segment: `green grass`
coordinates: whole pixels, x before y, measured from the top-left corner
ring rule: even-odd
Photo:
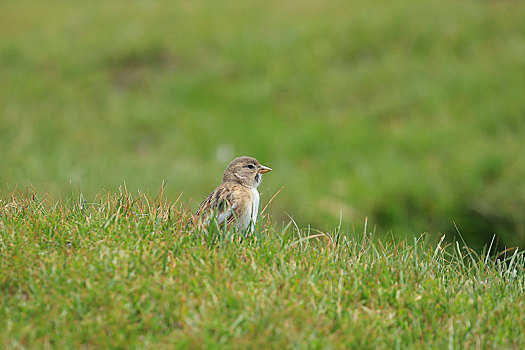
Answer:
[[[496,247],[491,247],[479,254],[458,243],[447,246],[444,242],[433,244],[424,236],[410,242],[375,238],[365,226],[363,232],[348,232],[335,228],[325,232],[273,224],[268,216],[264,217],[255,235],[241,243],[233,235],[214,242],[203,232],[190,232],[184,229],[189,214],[180,203],[140,193],[131,194],[124,190],[119,193],[103,195],[90,204],[81,197],[59,203],[36,195],[5,197],[0,204],[0,346],[4,348],[282,348],[442,348],[524,348],[525,254],[512,248],[495,258]]]
[[[525,204],[525,162],[523,156],[525,133],[525,3],[513,1],[345,1],[125,1],[0,1],[0,336],[0,348],[167,348],[178,347],[369,348],[525,348],[524,288]],[[251,155],[273,168],[260,187],[263,205],[283,187],[268,209],[255,236],[242,242],[229,235],[208,236],[184,230],[188,215],[219,182],[224,167],[236,155]],[[168,179],[161,199],[137,193],[136,189],[158,189]],[[34,188],[38,195],[25,195],[26,188]],[[117,189],[125,184],[134,195]],[[459,238],[458,229],[471,249]],[[109,194],[96,197],[103,188]]]
[[[367,216],[380,233],[391,231],[409,236],[426,231],[438,238],[441,232],[452,238],[458,225],[467,242],[478,250],[498,233],[500,245],[524,247],[525,165],[523,159],[525,98],[525,3],[517,1],[269,1],[124,1],[0,1],[0,191],[5,194],[32,184],[38,191],[65,198],[79,191],[91,199],[103,188],[114,192],[124,181],[130,189],[157,188],[168,178],[167,194],[173,198],[183,192],[182,202],[193,208],[218,184],[224,166],[236,155],[252,155],[273,168],[261,188],[265,201],[283,186],[270,211],[278,223],[292,215],[300,225],[330,229],[343,213],[343,228],[361,224]]]

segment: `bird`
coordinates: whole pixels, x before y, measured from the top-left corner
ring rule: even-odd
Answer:
[[[224,171],[222,177],[222,183],[203,201],[195,215],[195,221],[198,228],[208,228],[213,219],[220,228],[228,230],[233,228],[239,231],[248,232],[253,232],[257,221],[260,198],[257,188],[260,184],[262,180],[262,174],[267,173],[273,169],[263,165],[253,157],[243,156],[234,159],[230,162]]]

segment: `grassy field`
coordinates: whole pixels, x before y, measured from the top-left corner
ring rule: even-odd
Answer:
[[[525,254],[516,250],[503,252],[498,259],[484,253],[479,255],[458,243],[446,247],[444,242],[432,246],[424,236],[408,243],[375,238],[365,226],[363,232],[346,232],[336,228],[324,233],[297,228],[293,224],[283,227],[272,225],[266,216],[255,235],[241,243],[231,235],[210,236],[203,232],[189,233],[184,226],[189,214],[180,208],[180,203],[124,192],[107,194],[90,203],[78,198],[59,204],[36,196],[14,197],[0,203],[0,346],[7,349],[30,348],[281,348],[446,349],[525,348],[525,306]]]
[[[458,226],[467,242],[478,250],[496,233],[501,246],[525,246],[525,162],[523,156],[525,133],[525,3],[513,1],[242,1],[123,1],[0,1],[0,190],[3,195],[31,186],[58,199],[81,193],[91,201],[103,189],[114,191],[125,182],[130,189],[157,188],[167,178],[166,194],[173,200],[183,193],[182,202],[193,209],[215,187],[226,164],[236,155],[251,155],[275,169],[261,187],[264,202],[283,186],[270,211],[276,222],[285,222],[289,213],[300,224],[326,230],[338,224],[341,213],[345,230],[362,224],[367,216],[380,235],[391,230],[395,235],[411,237],[427,231],[436,241],[442,232],[452,239]]]
[[[524,349],[525,217],[525,2],[505,0],[491,1],[352,1],[342,0],[152,1],[0,0],[0,348],[371,348]],[[272,168],[260,187],[263,207],[279,191],[265,212],[255,235],[241,242],[232,235],[207,235],[184,227],[190,214],[218,183],[227,163],[237,155],[251,155]],[[163,196],[155,196],[166,179]]]

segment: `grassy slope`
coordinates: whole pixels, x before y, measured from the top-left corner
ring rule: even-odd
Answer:
[[[273,216],[282,221],[288,211],[301,223],[327,228],[337,221],[342,210],[345,222],[360,223],[368,215],[373,223],[396,232],[455,232],[452,221],[456,221],[468,241],[479,246],[499,232],[507,245],[525,243],[524,219],[521,213],[525,203],[525,163],[518,158],[523,153],[525,97],[525,6],[523,2],[503,1],[322,1],[305,1],[137,2],[64,1],[42,2],[29,0],[0,2],[0,147],[2,151],[0,189],[32,183],[40,190],[65,198],[78,188],[90,198],[103,188],[114,190],[125,180],[130,188],[158,187],[164,177],[169,179],[167,190],[172,197],[184,192],[183,200],[194,204],[217,184],[220,172],[234,154],[251,154],[276,169],[265,180],[265,199],[282,186],[286,187],[273,205]]]
[[[186,232],[181,228],[187,217],[178,204],[123,193],[119,195],[109,195],[92,204],[77,200],[64,204],[43,203],[38,199],[12,198],[0,204],[0,346],[7,348],[25,347],[36,348],[166,347],[179,346],[203,347],[340,348],[488,348],[525,348],[524,328],[525,254],[508,251],[506,263],[482,256],[478,257],[458,245],[445,249],[420,242],[412,244],[371,240],[368,235],[334,231],[323,234],[288,228],[274,229],[266,222],[258,233],[259,241],[253,238],[240,243],[228,239],[212,246],[203,234]]]

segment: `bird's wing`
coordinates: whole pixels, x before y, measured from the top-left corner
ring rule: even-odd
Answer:
[[[216,188],[203,202],[197,212],[197,215],[206,226],[212,218],[220,225],[226,224],[228,228],[239,218],[243,207],[242,202],[237,194],[239,185],[226,183]]]

